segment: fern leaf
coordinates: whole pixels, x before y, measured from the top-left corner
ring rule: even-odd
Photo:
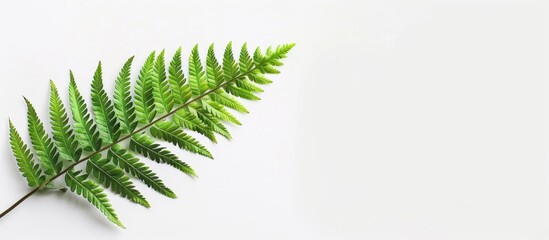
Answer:
[[[239,66],[241,71],[244,72],[249,72],[253,67],[253,61],[247,49],[247,45],[248,44],[244,43],[241,49],[240,55],[239,58]]]
[[[293,43],[289,44],[285,44],[277,46],[275,50],[267,54],[266,58],[267,62],[268,63],[275,66],[283,66],[282,62],[280,62],[280,60],[287,57],[287,53],[296,45]]]
[[[154,100],[152,82],[154,75],[153,69],[154,63],[155,52],[152,52],[147,59],[140,71],[137,82],[135,88],[135,105],[136,115],[139,123],[144,124],[150,123],[156,115],[155,104]]]
[[[189,165],[184,162],[180,161],[176,155],[172,153],[167,149],[159,145],[154,143],[154,140],[143,134],[140,134],[131,139],[130,144],[130,150],[134,151],[159,163],[165,163],[193,177],[197,177],[195,172]]]
[[[246,78],[244,79],[240,79],[236,81],[236,86],[237,86],[242,89],[252,92],[263,92],[264,90],[259,87],[253,83],[253,82]]]
[[[31,103],[26,98],[29,136],[35,153],[34,155],[10,121],[9,126],[10,144],[21,173],[33,190],[1,214],[0,218],[31,195],[41,190],[64,190],[52,181],[64,175],[66,184],[72,192],[82,196],[95,206],[111,221],[123,228],[101,185],[129,200],[146,207],[151,206],[130,180],[130,175],[140,180],[155,191],[171,198],[177,197],[150,168],[140,161],[134,154],[140,154],[156,162],[169,165],[192,177],[197,177],[196,172],[186,163],[180,160],[178,156],[159,144],[156,139],[169,142],[184,150],[212,158],[212,154],[192,136],[187,134],[187,130],[196,132],[216,143],[216,133],[230,140],[232,138],[224,124],[228,122],[241,125],[229,109],[244,113],[249,113],[238,99],[259,100],[256,94],[264,91],[258,86],[273,82],[264,75],[279,73],[279,67],[283,65],[282,60],[294,45],[288,44],[268,48],[264,53],[258,47],[251,57],[245,43],[241,49],[237,60],[234,56],[231,42],[225,48],[221,63],[216,58],[213,43],[209,46],[204,66],[196,44],[192,50],[188,60],[188,82],[184,73],[181,58],[181,47],[176,51],[166,71],[165,51],[150,53],[140,70],[132,92],[131,69],[134,57],[130,57],[121,69],[116,80],[112,101],[104,90],[101,61],[96,69],[91,86],[91,113],[70,71],[69,98],[71,116],[68,116],[66,108],[52,80],[50,84],[49,116],[51,125],[51,138]],[[82,162],[86,162],[85,172],[74,170]],[[122,142],[130,142],[128,147],[121,146]],[[70,118],[74,119],[74,126],[70,126]],[[91,152],[82,158],[83,151]],[[102,158],[104,151],[107,158]]]
[[[252,81],[258,84],[268,84],[272,83],[272,81],[264,76],[259,74],[250,74],[246,77]]]
[[[225,76],[226,79],[233,79],[237,77],[240,73],[239,67],[234,58],[232,50],[232,44],[233,43],[229,42],[226,47],[224,52],[223,61],[223,72]]]
[[[18,132],[11,121],[9,121],[9,126],[10,144],[18,165],[19,166],[19,170],[26,179],[29,187],[36,187],[43,183],[46,178],[42,175],[42,171],[39,166],[34,160],[33,155],[26,144],[22,140]]]
[[[228,139],[232,138],[226,127],[214,116],[200,106],[198,106],[194,105],[194,106],[189,107],[189,112],[196,116],[197,117],[203,122],[213,131],[223,136]]]
[[[179,126],[196,132],[201,134],[205,136],[213,142],[216,143],[217,141],[215,136],[212,130],[201,120],[196,116],[190,113],[187,109],[183,109],[175,113],[173,120],[175,124]]]
[[[181,48],[178,48],[173,57],[170,63],[168,71],[169,75],[168,77],[171,89],[174,95],[174,102],[178,104],[182,104],[186,102],[190,99],[192,95],[191,90],[188,84],[185,84],[186,80],[182,69],[181,54]]]
[[[209,96],[211,100],[217,102],[217,103],[242,113],[249,113],[249,111],[239,102],[233,97],[225,92],[224,90],[220,89],[219,89],[213,93]]]
[[[70,73],[69,96],[70,109],[73,117],[74,122],[74,127],[75,135],[77,140],[80,144],[86,151],[99,150],[102,145],[102,141],[96,129],[97,128],[94,122],[90,119],[90,115],[86,104],[77,87],[72,71]]]
[[[51,176],[57,173],[62,170],[62,164],[59,160],[59,155],[51,139],[45,130],[42,122],[39,118],[34,107],[27,98],[24,98],[27,105],[28,129],[31,141],[36,154],[39,161],[40,161],[45,174]]]
[[[282,66],[283,64],[280,60],[284,58],[286,58],[286,54],[296,45],[294,44],[285,44],[275,47],[277,48],[273,51],[271,47],[267,50],[267,53],[264,59],[264,63],[267,63],[265,66],[267,70],[264,71],[267,73],[276,74],[280,73],[276,68],[275,70],[275,66]]]
[[[155,72],[152,87],[153,85],[153,94],[155,101],[156,107],[159,113],[167,113],[172,110],[174,105],[174,101],[171,89],[166,78],[166,74],[164,58],[164,51],[161,51],[156,60],[154,68]]]
[[[271,65],[265,65],[262,69],[264,73],[271,74],[279,74],[280,72],[280,71],[276,69],[276,68]]]
[[[215,102],[211,101],[203,100],[202,103],[203,108],[211,114],[219,119],[237,124],[237,125],[241,125],[241,123],[230,113],[221,105],[220,105]]]
[[[227,92],[234,96],[249,100],[257,101],[261,99],[251,92],[245,89],[240,88],[233,83],[229,84],[228,83],[225,87],[226,92]]]
[[[213,159],[213,157],[210,152],[195,139],[189,135],[183,132],[179,127],[172,123],[167,121],[163,121],[157,123],[151,127],[150,132],[153,137],[169,142],[181,148],[207,157]]]
[[[191,53],[189,60],[189,82],[193,95],[198,96],[204,93],[208,88],[207,80],[205,79],[203,67],[200,58],[198,51],[198,45],[195,45]]]
[[[53,138],[56,145],[62,158],[71,161],[78,161],[81,155],[82,151],[78,144],[76,140],[72,130],[69,125],[69,120],[67,116],[66,110],[59,96],[58,91],[53,81],[50,81],[50,88],[51,92],[50,101],[50,120],[52,128]]]
[[[264,65],[264,59],[265,57],[262,52],[260,47],[257,47],[254,52],[253,59],[255,66],[260,67],[263,65]]]
[[[118,218],[107,197],[102,188],[94,182],[87,179],[88,176],[84,174],[80,175],[80,172],[76,172],[72,171],[67,172],[65,176],[65,182],[72,192],[85,198],[93,205],[98,209],[112,222],[122,228],[126,228],[124,226]]]
[[[277,74],[280,72],[273,66],[281,66],[282,64],[281,59],[285,58],[287,53],[296,45],[294,44],[286,44],[278,46],[273,52],[272,48],[268,48],[266,56],[262,54],[260,49],[258,47],[254,53],[254,62],[259,72],[263,73]]]
[[[150,207],[150,205],[140,192],[136,190],[134,185],[121,169],[109,162],[109,160],[103,158],[99,155],[94,155],[87,163],[86,170],[87,174],[92,175],[100,181],[106,188],[110,188],[114,192],[136,203],[146,207]]]
[[[134,131],[137,125],[135,109],[133,104],[131,95],[130,91],[131,85],[130,78],[131,70],[131,66],[134,58],[133,56],[128,59],[120,71],[115,83],[114,96],[114,105],[116,114],[121,124],[121,131],[124,133],[130,133]]]
[[[172,198],[176,198],[176,194],[172,190],[165,186],[163,182],[159,178],[156,174],[137,158],[130,153],[119,145],[114,145],[108,152],[107,156],[109,160],[121,168],[126,172],[139,179],[149,187],[162,194],[168,197]],[[132,146],[130,142],[130,149]]]
[[[112,102],[109,98],[103,87],[101,62],[99,62],[98,66],[94,75],[91,87],[91,92],[92,108],[101,134],[106,143],[111,143],[115,142],[119,139],[120,135],[120,126],[117,119]]]
[[[211,44],[208,50],[206,63],[207,67],[207,73],[208,85],[210,88],[214,88],[221,84],[224,80],[222,69],[216,58],[214,50],[214,44]]]

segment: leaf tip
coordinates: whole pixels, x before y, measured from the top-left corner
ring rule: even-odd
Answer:
[[[127,228],[119,221],[117,221],[114,223],[120,227],[120,228],[125,229]]]
[[[54,81],[50,79],[50,88],[51,92],[57,92],[57,88]]]
[[[169,192],[165,195],[170,198],[175,199],[177,198],[177,195],[173,192]]]
[[[145,199],[143,198],[137,198],[133,200],[135,201],[139,204],[147,208],[150,208],[151,207],[150,203]]]

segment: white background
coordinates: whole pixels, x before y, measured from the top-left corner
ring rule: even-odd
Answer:
[[[166,49],[170,56],[179,45],[184,49],[185,59],[194,44],[199,42],[202,53],[211,42],[216,42],[218,54],[231,39],[238,48],[246,40],[251,47],[291,42],[297,43],[275,83],[267,87],[261,102],[248,104],[251,114],[240,117],[244,126],[230,129],[235,139],[209,146],[217,160],[212,161],[178,151],[197,171],[201,178],[193,180],[168,167],[149,163],[179,196],[176,200],[164,198],[138,183],[153,207],[146,209],[111,194],[112,202],[127,230],[118,229],[82,199],[71,194],[46,193],[34,196],[0,221],[0,239],[287,239],[416,239],[420,240],[463,239],[549,239],[548,114],[548,8],[541,0],[355,1],[243,1],[49,1],[0,1],[0,127],[0,208],[6,208],[28,190],[17,169],[8,144],[7,120],[10,116],[23,133],[26,125],[23,94],[35,103],[43,119],[47,119],[48,80],[53,79],[66,97],[69,68],[75,72],[81,91],[88,95],[92,74],[98,59],[103,61],[106,87],[111,90],[117,72],[127,57],[136,54],[136,65],[141,65],[149,51]]]

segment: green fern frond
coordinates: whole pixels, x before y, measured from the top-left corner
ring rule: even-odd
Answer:
[[[94,155],[87,163],[86,170],[87,174],[92,175],[96,178],[107,188],[109,188],[114,192],[134,202],[146,207],[150,207],[150,205],[140,192],[136,190],[133,184],[130,180],[124,173],[121,169],[109,162],[109,160],[103,158],[99,155]]]
[[[195,139],[189,135],[185,133],[176,125],[170,122],[163,121],[157,123],[150,128],[150,132],[153,137],[169,142],[185,150],[205,156],[209,158],[214,159],[210,152]]]
[[[215,92],[210,94],[210,96],[209,96],[211,100],[217,102],[217,103],[242,113],[249,113],[249,111],[237,100],[231,95],[226,93],[223,89],[219,89]]]
[[[170,65],[168,70],[169,74],[169,81],[171,89],[174,95],[174,102],[177,104],[182,104],[186,102],[190,99],[192,95],[191,90],[188,84],[186,84],[186,80],[182,69],[181,54],[181,48],[178,48],[170,62]]]
[[[223,72],[222,71],[221,67],[216,58],[214,48],[214,44],[211,44],[208,50],[206,62],[207,70],[207,74],[208,84],[210,88],[214,88],[221,84],[224,80]]]
[[[28,99],[24,98],[27,105],[28,127],[29,134],[33,147],[38,159],[41,163],[45,174],[51,176],[57,173],[62,170],[62,164],[59,160],[59,155],[56,148],[53,143],[52,140],[46,132],[44,126],[42,122],[39,118],[34,107]]]
[[[197,177],[197,175],[193,169],[187,164],[179,160],[177,156],[169,151],[168,149],[162,147],[158,144],[154,143],[154,140],[150,138],[143,134],[137,134],[130,140],[130,150],[134,151],[159,163],[165,163],[193,177]]]
[[[154,75],[153,68],[155,56],[155,52],[152,52],[147,59],[140,71],[137,82],[135,88],[135,105],[136,115],[139,123],[144,124],[150,123],[156,115],[155,105],[153,93],[153,87],[152,83]]]
[[[139,179],[149,187],[162,194],[168,197],[172,198],[176,198],[176,194],[170,189],[164,185],[164,184],[156,174],[137,158],[130,153],[119,145],[114,145],[108,152],[108,159],[121,168],[126,172]],[[132,146],[130,143],[130,149]]]
[[[132,55],[126,62],[120,71],[115,83],[114,96],[114,101],[115,111],[118,118],[121,124],[121,131],[126,134],[133,132],[137,126],[136,115],[135,110],[130,91],[131,87],[130,77],[131,71],[131,66],[134,58]]]
[[[154,68],[154,72],[155,72],[153,81],[153,94],[158,112],[159,113],[166,113],[170,112],[173,108],[174,104],[174,100],[170,86],[168,83],[166,75],[164,56],[164,51],[165,50],[161,51],[156,60]]]
[[[42,175],[42,171],[40,167],[34,160],[33,155],[27,145],[23,141],[20,136],[10,119],[9,126],[10,144],[18,165],[19,166],[19,170],[26,179],[29,187],[35,187],[39,186],[45,181],[45,177]]]
[[[183,128],[191,130],[196,132],[205,136],[213,142],[216,143],[217,141],[214,132],[201,120],[196,116],[191,113],[187,110],[181,110],[176,112],[173,118],[175,124]]]
[[[118,218],[107,197],[102,188],[94,182],[90,180],[87,180],[88,176],[84,174],[81,175],[80,172],[68,171],[65,176],[65,182],[71,191],[85,198],[93,205],[98,209],[112,222],[120,227],[125,228],[124,226]]]
[[[258,84],[262,84],[263,85],[272,83],[272,81],[264,76],[257,74],[253,74],[253,73],[248,75],[248,79]]]
[[[51,93],[50,102],[50,122],[51,120],[53,138],[55,143],[58,148],[60,155],[63,159],[71,161],[78,161],[81,155],[82,151],[77,142],[74,135],[72,130],[69,125],[69,120],[64,106],[59,96],[58,91],[53,81],[50,81],[50,89]]]
[[[225,90],[229,93],[235,96],[249,100],[255,101],[262,100],[250,91],[242,88],[240,88],[233,83],[225,86]]]
[[[236,81],[236,85],[240,88],[254,93],[263,92],[264,90],[259,87],[253,83],[253,82],[248,79],[241,79]]]
[[[212,131],[217,133],[223,136],[228,139],[232,138],[226,127],[221,122],[221,121],[206,110],[199,106],[192,104],[195,106],[191,106],[188,108],[190,113],[197,117],[211,129]]]
[[[219,119],[222,120],[234,123],[234,124],[241,125],[241,123],[229,112],[221,105],[213,101],[202,100],[202,104],[203,108],[210,113],[210,114]]]
[[[117,119],[112,102],[107,95],[103,87],[101,62],[99,62],[98,66],[94,75],[93,80],[91,87],[91,93],[92,107],[98,127],[103,138],[105,143],[112,143],[118,140],[120,136],[120,126]]]
[[[33,190],[10,208],[0,214],[0,218],[34,193],[43,190],[64,190],[62,186],[58,187],[51,182],[64,175],[66,185],[73,192],[84,197],[111,221],[123,228],[101,185],[120,196],[145,207],[151,206],[134,185],[129,176],[135,177],[155,191],[170,198],[176,198],[176,194],[146,165],[133,154],[139,154],[157,163],[166,164],[192,177],[197,177],[196,172],[185,162],[158,142],[165,141],[177,146],[181,149],[213,159],[212,153],[194,137],[185,131],[194,131],[216,144],[218,135],[231,139],[225,123],[241,124],[232,112],[249,113],[239,99],[259,100],[258,94],[264,91],[258,86],[273,82],[264,75],[278,72],[283,60],[294,44],[269,47],[264,53],[258,47],[251,56],[245,43],[240,49],[238,60],[234,57],[232,43],[228,43],[224,50],[221,63],[217,60],[213,43],[209,46],[206,57],[201,58],[196,44],[192,49],[186,69],[182,65],[181,47],[175,52],[166,69],[165,51],[150,53],[140,69],[132,93],[131,68],[135,57],[130,57],[120,70],[115,82],[113,97],[111,101],[104,87],[101,61],[97,66],[91,86],[91,112],[79,90],[71,70],[68,90],[70,117],[53,81],[50,82],[49,116],[51,125],[51,139],[31,102],[26,99],[29,135],[37,160],[10,120],[9,127],[10,144],[20,172]],[[73,168],[86,161],[85,174]],[[128,140],[128,146],[122,146]]]
[[[189,61],[189,82],[191,90],[193,95],[198,96],[204,93],[208,89],[207,78],[206,80],[200,57],[198,51],[198,43],[193,49],[190,56]]]
[[[258,70],[262,67],[264,63],[264,59],[265,57],[261,50],[261,49],[258,45],[255,50],[253,56],[254,65],[255,65]]]
[[[223,59],[223,73],[226,79],[230,79],[237,78],[240,73],[239,67],[234,58],[232,48],[232,42],[229,42],[226,47],[224,52]]]
[[[91,120],[87,105],[84,100],[79,91],[76,84],[72,71],[70,72],[69,95],[69,103],[74,122],[74,126],[75,134],[76,138],[85,151],[100,150],[102,143],[102,141],[99,134],[96,130],[96,124]]]
[[[248,72],[252,69],[253,65],[253,59],[251,58],[247,48],[247,43],[244,43],[241,49],[239,59],[239,66],[242,72]]]

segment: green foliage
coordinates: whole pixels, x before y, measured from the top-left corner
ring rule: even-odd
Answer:
[[[213,88],[217,86],[223,82],[224,78],[223,73],[219,64],[216,58],[213,44],[211,44],[208,50],[207,59],[206,61],[207,71],[208,84],[210,88]]]
[[[146,207],[150,207],[150,205],[138,190],[136,190],[129,178],[125,175],[123,171],[106,159],[102,159],[100,155],[95,155],[87,162],[86,171],[87,173],[97,178],[106,188],[110,188],[116,193],[134,202],[142,205]]]
[[[149,187],[162,194],[168,197],[172,198],[176,198],[175,194],[172,190],[165,186],[163,182],[158,178],[156,174],[137,158],[119,145],[115,145],[108,151],[108,159],[110,160],[121,168],[127,173],[139,179]]]
[[[19,170],[26,179],[29,187],[36,187],[45,181],[45,177],[42,175],[42,171],[40,167],[34,160],[34,158],[29,148],[23,141],[20,136],[20,135],[10,120],[9,124],[9,128],[10,144],[14,155],[16,159]]]
[[[79,91],[76,84],[72,71],[70,73],[69,96],[70,107],[74,122],[74,127],[77,139],[80,144],[86,151],[99,150],[102,144],[102,140],[97,132],[95,123],[91,120],[87,105],[84,100]]]
[[[190,87],[186,82],[185,77],[183,73],[181,59],[181,48],[178,48],[172,59],[170,63],[169,70],[169,80],[170,86],[174,96],[174,102],[177,104],[181,104],[185,103],[190,99],[192,95]]]
[[[59,155],[56,148],[55,148],[51,139],[45,130],[43,124],[39,118],[37,114],[35,109],[28,99],[24,98],[27,105],[28,128],[29,134],[33,147],[38,158],[42,165],[42,169],[44,169],[45,174],[51,176],[59,172],[62,168],[62,164],[59,160]]]
[[[164,59],[164,50],[158,56],[155,63],[154,70],[153,88],[153,94],[157,108],[159,113],[167,113],[171,111],[174,105],[174,101],[173,94],[167,80]]]
[[[182,149],[205,156],[209,158],[214,159],[210,152],[195,139],[189,135],[185,133],[176,125],[170,122],[163,121],[157,123],[150,128],[150,132],[153,137],[166,141],[178,146]]]
[[[241,125],[241,123],[228,111],[221,105],[213,101],[202,100],[202,107],[212,115],[218,119],[234,123],[234,124]]]
[[[209,98],[213,101],[217,102],[217,103],[242,113],[249,113],[247,109],[239,102],[233,97],[221,89],[219,89],[209,95]]]
[[[223,74],[225,79],[238,79],[238,78],[240,71],[238,65],[234,59],[233,53],[232,50],[232,44],[233,43],[229,42],[225,49],[223,57]]]
[[[190,87],[194,96],[198,96],[204,93],[208,88],[207,80],[205,77],[205,75],[201,61],[198,51],[198,45],[195,45],[191,53],[189,60],[189,81]]]
[[[174,118],[173,116],[174,123],[183,128],[191,130],[203,135],[215,143],[217,142],[215,135],[212,129],[196,116],[187,110],[183,109],[175,113]]]
[[[205,125],[207,125],[210,130],[219,134],[223,136],[228,139],[232,138],[230,134],[227,129],[220,120],[216,118],[201,106],[198,104],[191,104],[188,108],[189,113],[200,119]]]
[[[92,106],[93,112],[101,134],[103,138],[106,143],[112,143],[118,140],[120,136],[120,127],[117,119],[115,114],[113,105],[107,94],[103,88],[102,75],[102,71],[101,62],[99,62],[97,69],[94,75],[93,80],[91,87],[91,94]]]
[[[135,105],[136,115],[139,123],[144,124],[150,123],[155,118],[156,114],[153,90],[153,83],[154,73],[153,69],[154,63],[155,52],[152,52],[147,59],[140,71],[137,82],[135,86]]]
[[[75,139],[73,132],[69,125],[69,120],[64,106],[59,96],[58,91],[53,81],[50,81],[51,96],[50,99],[50,119],[52,127],[53,138],[59,151],[62,158],[66,160],[73,161],[78,161],[82,153],[82,151]]]
[[[65,184],[69,187],[71,191],[85,198],[93,205],[103,213],[110,221],[123,228],[125,228],[124,226],[118,218],[107,197],[102,188],[97,184],[93,181],[88,179],[88,176],[79,172],[68,171],[65,175]]]
[[[121,123],[121,131],[126,134],[130,133],[134,131],[137,125],[136,116],[135,110],[130,91],[131,85],[130,77],[131,71],[131,66],[134,58],[133,56],[127,60],[120,72],[115,83],[114,97],[114,101],[115,111],[117,116]]]
[[[172,153],[167,149],[154,142],[154,140],[147,136],[142,134],[135,134],[130,142],[129,148],[134,151],[159,163],[165,163],[193,177],[197,177],[195,171],[187,164],[179,160],[176,155]]]
[[[252,92],[242,88],[240,88],[233,83],[234,84],[229,84],[225,86],[225,90],[229,93],[235,96],[249,100],[256,101],[261,99],[258,97],[253,93]]]
[[[129,201],[150,208],[149,203],[133,183],[136,178],[155,191],[170,198],[176,198],[176,194],[146,165],[136,155],[140,155],[157,163],[168,165],[192,177],[197,177],[196,172],[176,155],[160,144],[163,140],[186,151],[213,159],[211,152],[200,142],[200,138],[217,143],[216,133],[231,140],[226,124],[241,125],[232,112],[249,113],[239,99],[260,100],[256,95],[264,90],[257,86],[272,83],[263,75],[277,72],[282,60],[294,45],[290,44],[267,49],[264,53],[258,47],[252,55],[248,52],[246,43],[241,47],[238,60],[234,58],[231,42],[225,48],[221,64],[217,59],[213,43],[209,47],[203,64],[197,44],[192,50],[189,59],[187,76],[184,72],[181,59],[181,48],[177,49],[167,67],[165,61],[165,52],[161,51],[158,55],[153,51],[140,69],[132,93],[131,80],[133,57],[129,58],[121,68],[115,82],[112,101],[104,88],[101,61],[94,74],[91,89],[91,112],[78,88],[72,71],[68,88],[70,117],[52,80],[50,87],[51,93],[49,108],[52,138],[48,134],[33,105],[26,99],[29,135],[36,158],[10,121],[9,128],[10,144],[20,172],[34,191],[60,189],[53,185],[53,180],[65,174],[65,185],[73,192],[85,198],[112,222],[123,228],[101,185]],[[73,168],[82,162],[86,162],[85,174]],[[128,140],[128,147],[122,145]]]

